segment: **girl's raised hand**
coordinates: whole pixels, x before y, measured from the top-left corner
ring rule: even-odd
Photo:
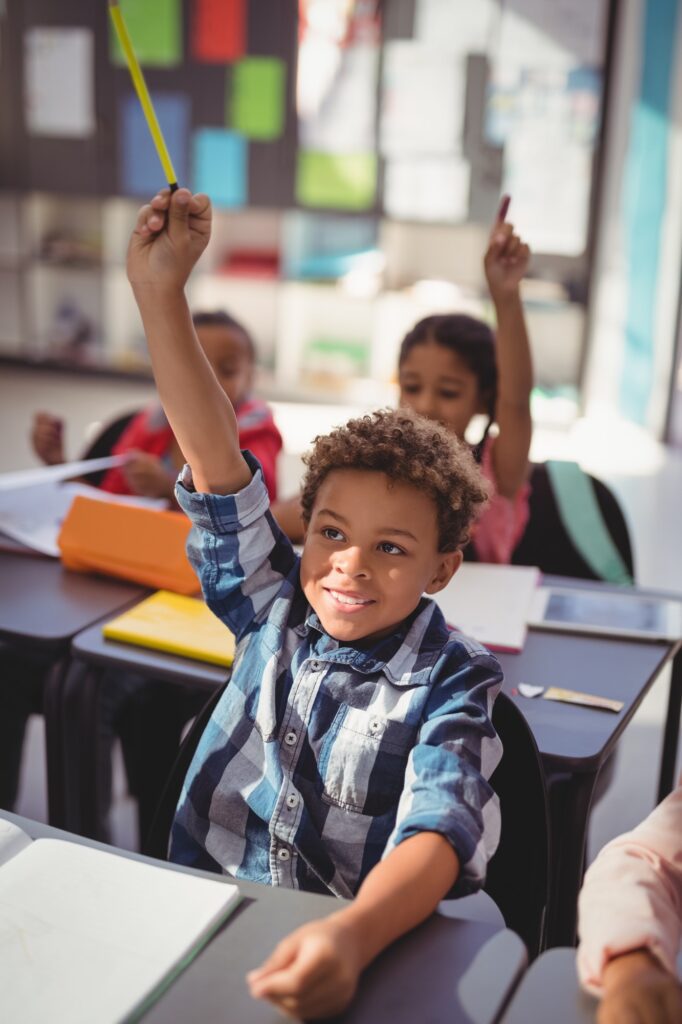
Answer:
[[[128,248],[127,259],[127,275],[134,288],[153,288],[157,290],[177,290],[183,288],[190,273],[209,241],[211,228],[211,206],[209,198],[201,193],[193,195],[188,189],[182,188],[172,193],[167,189],[162,190],[147,204],[140,209]]]
[[[526,274],[530,260],[530,249],[514,231],[512,224],[505,220],[509,204],[509,197],[505,195],[500,206],[497,217],[492,229],[487,250],[484,259],[484,267],[489,289],[493,300],[501,299],[510,294],[517,292],[520,282]]]

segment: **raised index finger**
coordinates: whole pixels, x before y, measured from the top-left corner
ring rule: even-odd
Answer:
[[[510,194],[504,194],[501,198],[495,221],[495,226],[505,222],[511,199]]]

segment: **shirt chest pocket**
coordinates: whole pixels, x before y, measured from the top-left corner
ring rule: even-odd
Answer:
[[[323,782],[323,800],[349,810],[375,816],[395,811],[403,786],[408,755],[415,742],[417,731],[416,727],[388,719],[369,711],[342,706],[337,714],[321,751],[319,767]]]

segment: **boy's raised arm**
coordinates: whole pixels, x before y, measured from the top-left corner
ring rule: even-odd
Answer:
[[[127,272],[142,318],[159,395],[173,432],[191,468],[196,490],[215,493],[232,493],[244,487],[251,479],[251,473],[240,452],[235,414],[198,342],[184,291],[190,273],[208,243],[211,227],[211,206],[207,196],[180,189],[171,194],[166,189],[140,209],[127,253]]]

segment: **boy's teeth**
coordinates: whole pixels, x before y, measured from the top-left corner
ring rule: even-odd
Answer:
[[[338,600],[342,603],[354,605],[368,603],[368,601],[361,599],[353,598],[347,595],[342,594],[336,591],[332,591],[337,600]]]

